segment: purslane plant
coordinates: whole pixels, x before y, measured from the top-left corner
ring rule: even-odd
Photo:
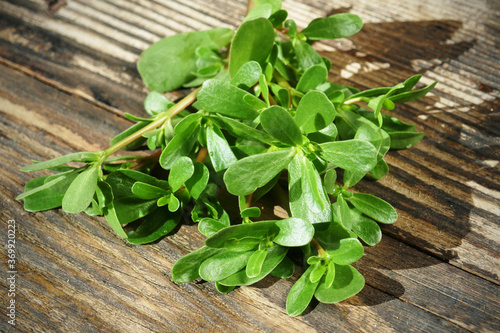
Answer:
[[[390,171],[384,157],[388,150],[410,148],[424,136],[414,126],[382,113],[382,109],[393,110],[396,104],[419,99],[432,89],[436,83],[414,90],[421,76],[416,75],[397,85],[363,91],[328,81],[330,61],[320,56],[311,45],[313,41],[349,37],[363,28],[360,18],[352,14],[339,14],[314,20],[300,32],[278,0],[259,0],[236,31],[223,28],[181,34],[165,38],[154,44],[143,53],[137,67],[150,92],[144,103],[148,118],[127,115],[135,124],[112,139],[110,147],[104,151],[75,153],[23,167],[22,171],[53,170],[55,174],[32,179],[16,199],[24,199],[25,210],[36,212],[60,207],[67,212],[103,216],[118,235],[135,244],[153,242],[172,232],[187,212],[206,238],[205,245],[177,260],[172,270],[173,281],[183,283],[200,278],[214,282],[219,292],[226,293],[238,286],[254,284],[269,275],[287,279],[293,275],[296,263],[302,263],[304,271],[292,287],[286,301],[286,310],[291,317],[301,314],[313,298],[325,303],[336,303],[356,294],[364,287],[364,278],[351,264],[363,257],[364,245],[373,246],[380,242],[382,235],[379,223],[390,224],[397,220],[396,210],[387,202],[371,194],[354,192],[349,189],[366,176],[379,180]],[[252,204],[272,189],[289,213],[289,218],[260,221],[261,210]],[[217,198],[221,186],[239,199],[240,218],[232,221]],[[180,102],[172,103],[163,93],[182,87],[196,88]],[[153,152],[148,156],[138,155],[112,156],[120,150],[130,151],[145,146]],[[299,248],[292,257],[288,255],[289,248]]]

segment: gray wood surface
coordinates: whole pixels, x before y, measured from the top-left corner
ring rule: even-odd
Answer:
[[[314,47],[333,62],[330,80],[364,89],[395,84],[416,73],[423,74],[423,84],[439,80],[437,88],[424,99],[397,107],[392,113],[425,132],[425,137],[414,149],[389,152],[390,175],[377,182],[364,181],[355,186],[358,191],[373,193],[394,204],[400,216],[395,225],[385,226],[382,243],[367,250],[356,266],[366,278],[366,286],[359,295],[335,305],[313,303],[302,317],[290,318],[285,313],[285,297],[299,274],[286,281],[270,278],[255,286],[238,288],[227,295],[219,294],[212,283],[175,284],[171,278],[171,267],[178,258],[204,244],[194,225],[184,224],[177,232],[152,245],[134,246],[117,237],[102,218],[67,214],[58,209],[35,214],[24,211],[21,203],[14,199],[33,176],[17,170],[32,159],[48,159],[76,151],[105,149],[111,137],[131,125],[123,116],[124,111],[143,116],[142,102],[147,93],[134,66],[142,50],[161,38],[175,33],[220,27],[236,28],[246,11],[246,1],[134,0],[70,1],[53,14],[42,0],[0,0],[0,234],[3,238],[0,254],[1,263],[7,263],[7,220],[16,220],[16,326],[7,324],[8,281],[7,264],[2,267],[0,285],[0,331],[41,332],[355,332],[500,332],[499,274],[500,208],[500,32],[500,2],[486,0],[424,1],[340,0],[282,1],[290,16],[303,28],[311,19],[341,12],[357,13],[366,23],[361,33],[348,39],[316,43]],[[270,216],[274,208],[267,202],[261,202]],[[172,99],[183,95],[183,91],[171,94]]]

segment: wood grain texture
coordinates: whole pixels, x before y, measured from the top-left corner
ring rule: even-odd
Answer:
[[[313,304],[302,317],[288,318],[284,309],[286,295],[299,273],[289,280],[267,279],[255,286],[239,288],[225,296],[218,293],[212,283],[175,284],[171,278],[171,267],[178,258],[204,244],[194,225],[186,223],[175,233],[154,244],[136,247],[118,238],[101,218],[67,214],[59,210],[33,214],[23,211],[22,204],[13,199],[33,176],[17,171],[31,159],[48,159],[75,151],[104,149],[111,137],[131,124],[122,117],[124,111],[143,116],[142,104],[146,93],[134,65],[142,49],[166,35],[221,26],[235,29],[245,12],[245,1],[210,0],[206,1],[177,0],[173,1],[110,0],[96,1],[71,0],[56,13],[48,12],[42,0],[0,1],[0,159],[1,235],[5,235],[7,219],[17,220],[18,291],[17,330],[23,332],[212,332],[296,331],[313,332],[494,332],[500,330],[499,278],[500,166],[500,68],[499,33],[500,9],[496,1],[367,1],[283,0],[284,7],[302,28],[313,18],[346,11],[360,15],[365,24],[361,33],[349,39],[316,43],[315,48],[334,63],[329,79],[363,89],[380,86],[391,86],[416,73],[423,74],[424,83],[440,80],[434,92],[423,99],[394,109],[393,114],[425,131],[425,139],[413,149],[389,152],[390,174],[379,182],[362,181],[355,190],[375,194],[394,204],[400,216],[395,225],[385,226],[383,242],[367,251],[356,266],[366,278],[367,287],[355,297],[335,305]],[[0,331],[12,330],[2,309]],[[8,295],[2,291],[0,299],[4,310]],[[2,247],[0,260],[6,262],[6,248]],[[8,288],[2,271],[1,290]],[[272,214],[273,206],[266,206],[266,214]]]

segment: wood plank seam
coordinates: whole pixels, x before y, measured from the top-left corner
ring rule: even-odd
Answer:
[[[10,68],[22,73],[39,81],[60,91],[72,96],[76,97],[104,110],[112,114],[131,122],[128,118],[125,117],[125,112],[118,109],[114,107],[101,102],[93,97],[83,93],[75,89],[72,89],[56,81],[39,74],[26,67],[16,64],[11,61],[0,56],[0,63]]]

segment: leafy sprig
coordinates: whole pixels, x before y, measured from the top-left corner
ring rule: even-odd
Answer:
[[[395,104],[422,98],[436,83],[414,90],[421,76],[416,75],[397,85],[361,91],[355,88],[330,82],[327,75],[332,64],[316,52],[311,44],[317,40],[350,37],[362,28],[361,18],[352,14],[338,14],[314,20],[300,32],[295,22],[289,19],[279,0],[259,0],[236,31],[223,28],[181,34],[165,38],[144,51],[138,63],[138,69],[147,87],[152,90],[143,104],[149,118],[127,115],[135,124],[112,139],[109,148],[103,151],[75,153],[23,167],[22,171],[52,170],[56,174],[31,179],[17,199],[24,199],[25,210],[36,212],[61,207],[65,212],[104,216],[118,235],[135,244],[151,243],[172,232],[187,212],[206,238],[204,246],[179,259],[172,268],[173,280],[180,283],[200,278],[214,282],[219,292],[226,293],[238,286],[251,285],[270,275],[289,279],[293,274],[300,258],[305,270],[291,289],[286,302],[287,313],[292,316],[301,315],[313,297],[324,303],[339,302],[359,292],[365,283],[362,275],[352,266],[364,253],[363,244],[373,246],[380,242],[382,235],[379,224],[391,224],[397,220],[397,212],[389,203],[371,194],[354,192],[349,190],[365,177],[380,179],[390,170],[384,158],[389,149],[411,148],[424,136],[415,127],[383,113],[383,109],[394,110]],[[251,204],[274,188],[291,216],[283,219],[260,221],[261,210]],[[240,219],[231,221],[217,197],[220,186],[239,198]],[[181,87],[198,87],[178,103],[171,102],[162,93]],[[111,156],[121,150],[131,150],[144,146],[152,150],[149,156]],[[288,257],[289,248],[301,248],[302,258]]]

